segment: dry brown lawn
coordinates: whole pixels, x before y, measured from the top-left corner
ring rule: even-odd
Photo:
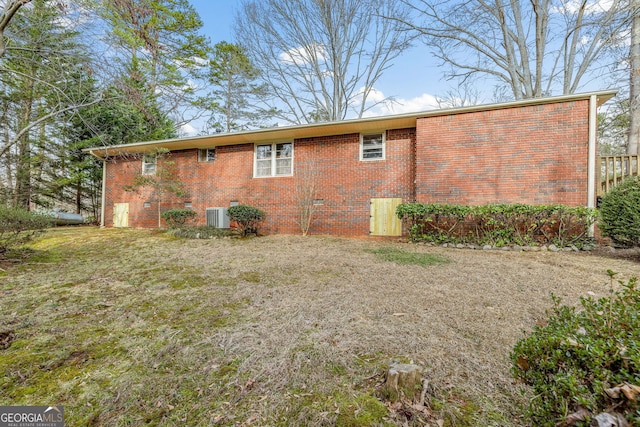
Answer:
[[[8,348],[0,350],[0,404],[64,405],[67,425],[321,426],[410,425],[527,426],[521,414],[529,392],[510,376],[509,352],[517,340],[540,320],[551,305],[550,292],[575,305],[582,295],[605,296],[610,289],[606,270],[615,270],[623,281],[640,273],[640,256],[635,252],[518,252],[439,248],[387,240],[319,237],[271,236],[249,239],[180,240],[153,231],[82,228],[54,229],[33,245],[28,259],[8,267],[0,280],[0,331],[16,335]],[[382,402],[377,388],[390,358],[424,365],[430,386],[426,408],[419,413]],[[402,251],[445,256],[450,262],[425,266],[403,265],[380,259],[372,250],[391,247]]]

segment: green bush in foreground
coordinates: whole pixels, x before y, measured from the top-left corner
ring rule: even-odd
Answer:
[[[603,234],[613,239],[616,243],[628,246],[640,246],[640,177],[636,177],[627,179],[603,196],[599,207],[600,217],[599,227]]]
[[[180,228],[184,227],[187,223],[192,221],[197,215],[195,211],[188,209],[172,209],[166,211],[161,214],[162,219],[164,219],[168,226],[173,229]]]
[[[236,223],[236,229],[240,235],[245,236],[249,234],[258,234],[259,227],[260,227],[266,216],[265,212],[255,207],[247,205],[236,205],[228,208],[228,214],[231,221]]]
[[[0,257],[10,249],[28,242],[40,233],[54,224],[54,218],[47,215],[31,212],[21,208],[13,207],[0,206]]]
[[[579,310],[560,304],[560,299],[552,295],[554,306],[549,314],[548,324],[536,327],[531,335],[518,341],[511,354],[513,375],[533,387],[535,397],[531,400],[528,413],[534,426],[572,425],[585,426],[598,414],[609,411],[621,414],[632,425],[640,425],[640,405],[636,399],[640,398],[640,325],[640,294],[636,277],[626,283],[620,282],[621,290],[612,292],[609,297],[599,299],[581,298]],[[609,272],[613,282],[614,273]]]

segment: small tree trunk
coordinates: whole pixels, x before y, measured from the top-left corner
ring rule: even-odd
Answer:
[[[82,186],[81,182],[76,182],[75,197],[76,212],[77,214],[81,214],[82,210]],[[79,177],[78,180],[80,180]]]
[[[627,155],[640,154],[640,0],[631,0],[632,27],[630,57],[631,68],[630,81],[630,124],[629,137],[627,147]]]

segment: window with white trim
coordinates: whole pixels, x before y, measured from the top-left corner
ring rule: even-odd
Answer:
[[[156,173],[156,168],[157,156],[148,154],[143,156],[142,165],[142,174],[145,175],[155,175]]]
[[[198,161],[201,162],[213,162],[215,159],[215,148],[206,148],[204,149],[198,149]]]
[[[366,161],[371,160],[381,160],[385,159],[385,133],[361,134],[360,147],[360,160]]]
[[[293,156],[293,143],[256,144],[255,149],[254,176],[259,177],[288,176],[292,176]]]

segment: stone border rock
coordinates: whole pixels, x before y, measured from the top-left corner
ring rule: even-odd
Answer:
[[[445,248],[465,249],[482,250],[520,251],[529,252],[570,252],[591,251],[595,249],[596,245],[586,245],[579,248],[577,246],[573,245],[566,247],[559,247],[554,244],[535,246],[522,246],[518,245],[508,246],[501,246],[483,245],[483,246],[471,244],[458,244],[450,243],[436,244],[429,242],[425,242],[424,245],[431,246],[437,246]]]

